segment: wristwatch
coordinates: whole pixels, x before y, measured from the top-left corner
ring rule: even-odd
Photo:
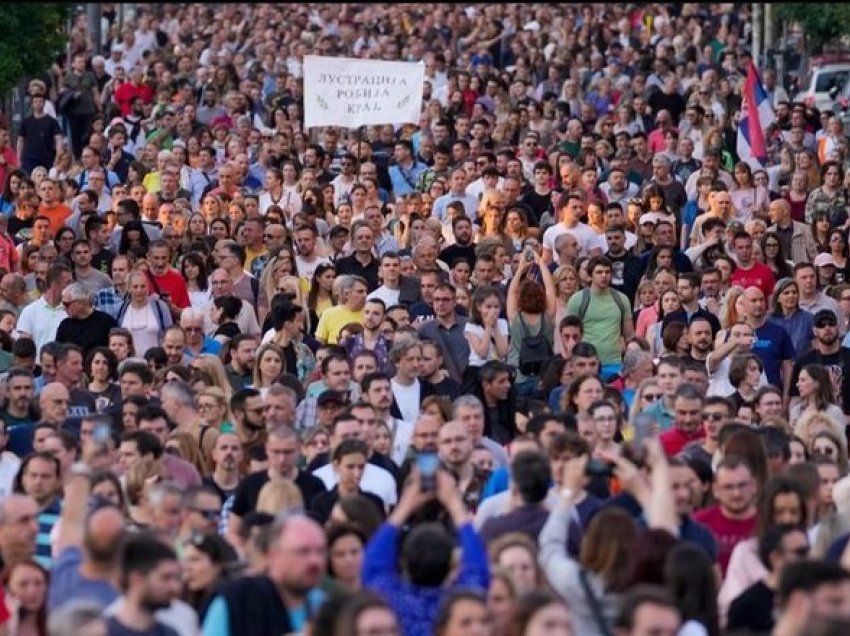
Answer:
[[[91,478],[94,472],[91,467],[83,462],[74,462],[70,467],[70,474],[74,475],[78,475],[85,476]]]

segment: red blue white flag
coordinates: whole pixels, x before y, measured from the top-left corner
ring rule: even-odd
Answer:
[[[767,159],[767,130],[776,119],[770,99],[761,83],[759,76],[754,64],[750,61],[742,93],[742,104],[741,115],[738,125],[736,150],[740,160],[745,161],[754,169],[763,167]]]

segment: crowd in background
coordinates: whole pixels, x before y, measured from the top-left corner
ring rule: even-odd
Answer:
[[[0,125],[0,635],[315,636],[607,636],[834,635],[850,633],[850,488],[847,427],[850,410],[850,148],[841,117],[792,100],[774,69],[751,57],[750,4],[656,4],[302,5],[137,5],[133,13],[103,4],[104,41],[93,42],[84,13],[73,17],[67,53],[27,85],[27,113],[14,132]],[[423,62],[424,94],[419,121],[356,128],[304,128],[304,55]],[[765,135],[767,161],[736,155],[744,79],[754,62],[776,117]]]

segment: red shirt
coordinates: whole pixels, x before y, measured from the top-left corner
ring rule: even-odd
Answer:
[[[743,269],[739,267],[733,272],[730,278],[731,284],[740,286],[745,289],[752,286],[758,287],[764,294],[767,299],[770,296],[775,286],[775,277],[771,269],[765,264],[755,261],[749,269]]]
[[[704,439],[705,435],[704,427],[700,426],[700,428],[692,433],[687,433],[675,426],[666,431],[659,436],[659,440],[667,456],[672,457],[681,452],[686,445],[694,441],[698,441]]]
[[[714,536],[717,546],[717,559],[723,575],[725,577],[732,551],[737,543],[751,537],[755,531],[756,519],[755,515],[747,519],[742,520],[730,519],[724,515],[718,505],[695,512],[693,519],[709,528]]]
[[[189,307],[191,303],[186,285],[184,280],[177,270],[169,268],[164,275],[158,276],[154,276],[152,272],[149,273],[152,291],[161,295],[166,294],[170,295],[171,300],[175,305],[181,309]]]

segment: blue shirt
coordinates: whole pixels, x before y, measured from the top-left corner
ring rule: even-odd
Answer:
[[[209,354],[218,355],[221,349],[221,343],[213,338],[205,336],[202,349],[198,355]],[[196,357],[194,353],[187,347],[184,351],[185,356],[191,359]]]
[[[409,194],[416,191],[416,185],[418,181],[419,175],[427,169],[426,165],[419,162],[414,162],[410,168],[403,168],[397,164],[390,167],[389,172],[389,176],[391,181],[393,192],[396,197],[403,195]]]
[[[790,336],[794,350],[797,355],[802,355],[810,349],[813,336],[813,315],[809,312],[798,308],[794,313],[789,316],[778,314],[771,315],[768,320],[772,323],[782,327]]]
[[[72,546],[62,550],[55,561],[51,571],[48,601],[48,610],[52,611],[67,602],[73,600],[92,600],[105,607],[111,604],[119,595],[115,587],[106,581],[94,580],[83,577],[79,570],[83,560],[83,555],[80,547]]]
[[[782,327],[769,321],[755,331],[755,339],[752,350],[762,361],[765,374],[769,383],[777,387],[782,387],[781,370],[782,362],[786,360],[793,360],[795,356],[794,347],[788,332]]]
[[[54,526],[58,521],[60,517],[62,508],[62,501],[57,499],[41,512],[37,517],[38,529],[36,540],[36,552],[34,558],[37,562],[50,571],[53,561],[52,556],[51,533]]]

